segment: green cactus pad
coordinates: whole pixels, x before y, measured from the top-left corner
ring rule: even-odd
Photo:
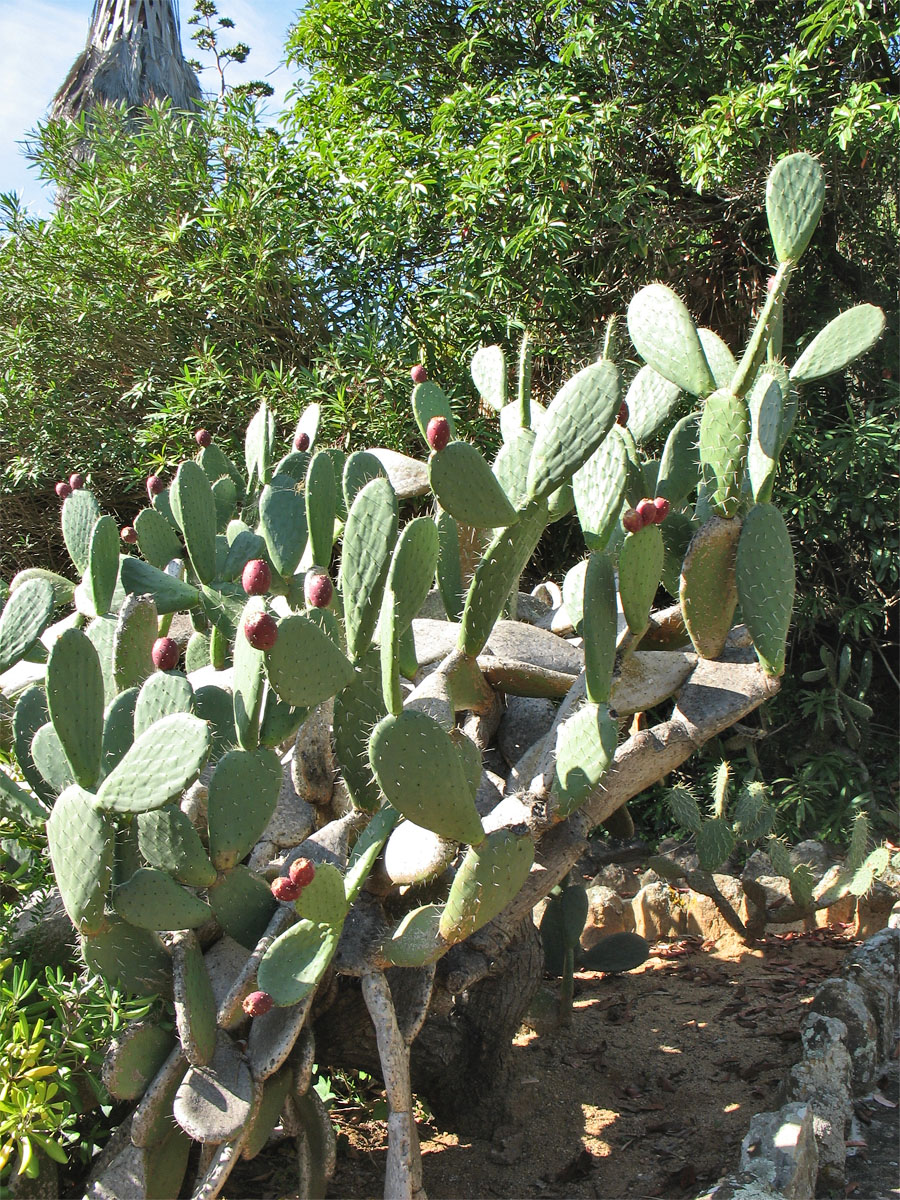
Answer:
[[[737,370],[737,364],[732,353],[726,344],[714,331],[704,328],[699,328],[698,335],[717,388],[728,387]]]
[[[113,674],[116,687],[121,691],[142,684],[154,670],[151,654],[153,644],[158,634],[158,613],[152,597],[129,595],[121,606],[117,618],[113,641]]]
[[[319,452],[312,457],[306,477],[306,489],[305,493],[306,515],[312,563],[327,568],[330,563],[334,538],[334,527],[337,511],[337,485],[331,456],[325,452]]]
[[[248,488],[252,488],[255,481],[265,485],[269,480],[275,436],[275,421],[265,402],[262,401],[256,413],[248,424],[245,436],[245,461]]]
[[[162,492],[151,497],[150,502],[152,506],[170,525],[177,534],[181,533],[178,524],[172,511],[169,488],[165,488]]]
[[[48,787],[51,797],[57,795],[75,783],[74,776],[61,742],[51,722],[47,722],[36,731],[31,742],[30,752],[36,768]]]
[[[574,812],[600,783],[615,754],[618,730],[616,721],[610,716],[606,703],[587,703],[559,725],[556,736],[553,793],[558,799],[558,814],[563,818]]]
[[[193,887],[209,887],[215,882],[217,874],[189,817],[175,805],[168,805],[163,808],[139,814],[137,818],[138,842],[141,855],[150,865],[168,873],[178,882]]]
[[[583,628],[585,596],[584,595],[585,577],[589,560],[583,559],[570,569],[564,577],[562,587],[563,605],[576,635],[581,637]]]
[[[202,614],[226,643],[235,640],[238,626],[242,619],[247,598],[240,584],[223,582],[207,586],[201,584],[200,595]]]
[[[741,528],[740,521],[712,517],[694,535],[684,560],[679,591],[681,608],[686,628],[696,651],[702,658],[715,659],[722,653],[731,625],[737,603],[737,592],[735,580],[735,559]]]
[[[235,745],[236,740],[232,697],[227,691],[215,685],[205,685],[194,692],[194,710],[196,715],[209,725],[212,738],[210,753],[210,761],[218,760],[225,748]]]
[[[209,583],[216,578],[216,540],[217,517],[215,503],[209,479],[199,464],[190,459],[181,463],[169,491],[172,511],[184,537],[185,544],[194,572],[202,582]]]
[[[245,866],[240,864],[220,877],[219,882],[208,891],[208,900],[217,920],[227,934],[249,950],[253,950],[265,931],[278,905],[264,879]]]
[[[586,689],[589,700],[597,704],[608,704],[615,658],[617,635],[617,612],[615,575],[612,563],[607,555],[595,552],[589,557],[584,578],[582,635],[584,642]]]
[[[421,608],[428,594],[435,575],[439,551],[439,538],[437,528],[430,517],[418,517],[407,523],[400,535],[395,546],[388,575],[387,586],[394,599],[398,629],[402,632],[409,627]]]
[[[397,716],[390,715],[382,719],[372,733],[369,743],[370,762],[381,790],[393,806],[403,815],[449,840],[473,844],[481,842],[484,834],[460,754],[449,736],[436,721],[420,710],[407,709]]]
[[[439,537],[439,554],[436,575],[438,589],[446,614],[451,621],[458,621],[462,615],[465,593],[461,569],[458,527],[454,518],[448,513],[442,511],[434,518]]]
[[[48,787],[47,782],[35,765],[31,749],[32,742],[39,729],[49,721],[44,687],[35,684],[23,692],[17,700],[12,719],[13,746],[17,763],[27,783],[45,804],[50,804],[57,792]]]
[[[258,598],[251,598],[246,605],[236,631],[233,656],[233,678],[232,689],[234,728],[240,746],[249,751],[255,750],[259,743],[259,722],[265,686],[266,657],[264,653],[251,646],[247,640],[243,627],[248,618],[265,610],[264,602]]]
[[[455,424],[449,401],[442,389],[437,384],[427,381],[414,387],[412,395],[412,404],[414,416],[422,437],[426,438],[427,427],[431,419],[436,416],[443,416],[449,421],[451,436],[455,437]]]
[[[111,878],[114,846],[114,830],[107,818],[94,807],[92,794],[73,784],[58,797],[46,826],[47,840],[56,880],[64,906],[75,927],[81,934],[97,933],[104,926],[104,905]]]
[[[548,511],[545,503],[537,501],[529,504],[514,526],[498,531],[487,548],[476,570],[467,594],[460,628],[459,647],[468,655],[474,657],[481,653],[497,620],[501,614],[511,591],[535,550],[548,520]]]
[[[298,614],[279,621],[278,639],[272,649],[265,653],[265,662],[270,684],[282,700],[293,706],[313,707],[335,695],[353,680],[353,667],[344,654],[313,620]]]
[[[143,734],[156,722],[169,715],[177,713],[189,713],[193,711],[193,689],[185,676],[178,672],[156,672],[147,679],[141,688],[135,707],[134,726],[134,734],[137,739]]]
[[[139,813],[157,809],[177,798],[196,777],[207,759],[211,738],[209,729],[205,722],[191,715],[179,713],[163,717],[142,734],[100,786],[96,799],[97,807],[123,813]]]
[[[692,414],[678,421],[672,428],[666,441],[658,471],[655,494],[668,499],[672,508],[681,508],[699,485],[700,471],[698,444],[699,434],[697,417]]]
[[[499,914],[518,893],[526,880],[534,859],[534,844],[529,836],[518,836],[509,829],[501,829],[487,835],[479,847],[470,847],[454,879],[439,925],[440,936],[451,944],[465,940]]]
[[[381,851],[399,818],[399,813],[387,804],[374,815],[355,843],[349,859],[344,884],[347,903],[352,904],[357,897],[378,855]]]
[[[134,1022],[117,1036],[108,1049],[103,1063],[102,1076],[103,1084],[115,1099],[122,1101],[139,1099],[170,1054],[175,1044],[172,1033],[151,1022]]]
[[[652,284],[638,291],[629,305],[627,318],[629,333],[636,348],[648,364],[659,374],[691,395],[706,396],[715,389],[716,385],[695,326],[685,305],[675,293],[662,284]]]
[[[601,938],[590,950],[578,955],[579,969],[615,974],[631,970],[642,964],[649,957],[650,948],[646,940],[635,933],[621,932]]]
[[[367,451],[356,451],[347,456],[343,466],[342,479],[342,492],[346,511],[349,512],[359,492],[370,482],[377,479],[387,479],[386,469],[375,455]]]
[[[340,583],[344,609],[348,652],[353,661],[358,661],[371,643],[379,613],[391,555],[398,534],[398,509],[396,496],[387,479],[378,478],[368,481],[356,495],[349,512],[344,533]]]
[[[266,554],[266,544],[262,537],[241,523],[232,522],[226,535],[229,542],[229,547],[222,569],[222,578],[227,581],[234,581],[240,576],[247,562],[253,559],[264,558]]]
[[[134,742],[134,712],[139,690],[133,686],[118,694],[107,707],[104,714],[102,749],[102,776],[108,775],[121,760]]]
[[[334,955],[341,927],[300,920],[277,938],[268,948],[261,959],[257,974],[258,987],[270,994],[277,1005],[285,1006],[297,1003],[306,998],[314,991]]]
[[[380,956],[385,962],[393,966],[417,968],[435,962],[447,949],[448,943],[440,936],[439,929],[443,913],[443,905],[430,904],[413,910],[405,915],[390,937],[381,945]]]
[[[112,517],[103,515],[95,523],[91,532],[88,551],[88,564],[84,579],[84,586],[94,615],[101,616],[108,612],[113,598],[119,571],[119,535],[116,523]]]
[[[775,821],[775,812],[767,802],[767,794],[763,785],[751,783],[742,793],[736,802],[733,815],[735,833],[740,840],[752,843],[767,835],[771,830]]]
[[[586,889],[582,884],[565,886],[557,893],[549,896],[540,924],[540,931],[544,954],[544,970],[546,974],[560,976],[564,974],[567,951],[578,951],[580,938],[588,913],[589,903]]]
[[[368,734],[387,713],[382,695],[378,648],[373,646],[356,665],[354,679],[335,697],[333,727],[335,753],[346,786],[355,805],[364,810],[374,812],[380,807],[381,797],[369,764],[368,749]]]
[[[125,593],[139,595],[148,594],[152,596],[160,616],[195,607],[200,602],[200,594],[195,587],[133,556],[126,556],[121,561],[121,582]]]
[[[555,396],[537,430],[536,440],[529,465],[527,484],[528,497],[536,499],[547,497],[564,483],[590,459],[614,425],[621,403],[621,381],[619,371],[615,364],[606,359],[587,366],[566,383]]]
[[[664,558],[661,576],[661,583],[669,594],[677,600],[679,593],[682,564],[697,527],[691,517],[681,512],[673,512],[661,526],[664,548]]]
[[[831,321],[808,345],[790,371],[790,379],[796,383],[807,383],[844,369],[849,363],[869,350],[881,336],[885,327],[885,316],[881,309],[869,304],[861,304],[842,313]]]
[[[242,1154],[245,1159],[252,1160],[263,1150],[280,1118],[292,1081],[292,1068],[287,1066],[265,1081],[262,1098],[258,1108],[252,1119],[250,1129],[243,1146]]]
[[[638,372],[624,397],[628,408],[628,427],[637,444],[646,441],[665,423],[677,404],[682,393],[678,385],[663,377],[649,365],[645,365]]]
[[[463,441],[452,441],[442,452],[432,454],[429,463],[429,476],[432,490],[442,508],[460,522],[478,528],[493,528],[511,525],[517,520],[516,514],[500,483],[476,447]]]
[[[743,618],[749,631],[761,665],[767,674],[779,677],[784,671],[786,643],[795,592],[795,568],[790,536],[780,511],[771,504],[757,504],[745,517],[738,542],[736,560],[736,585]]]
[[[216,444],[201,449],[197,455],[196,461],[204,471],[211,485],[220,479],[226,476],[230,477],[235,485],[237,495],[242,498],[246,491],[245,482],[236,465]]]
[[[9,587],[10,593],[14,592],[25,584],[36,579],[41,579],[51,584],[54,595],[54,605],[58,607],[69,606],[73,602],[75,586],[72,582],[55,572],[42,568],[30,567],[20,571],[11,579]]]
[[[696,847],[701,870],[714,871],[723,864],[735,846],[735,839],[730,823],[722,817],[704,821],[696,835]]]
[[[624,614],[630,630],[635,637],[641,636],[647,627],[654,597],[661,578],[664,550],[661,532],[658,525],[649,525],[634,533],[630,533],[626,536],[619,553],[619,590]]]
[[[623,502],[628,465],[626,445],[618,429],[614,428],[572,479],[575,506],[587,546],[593,550],[604,550],[616,525]]]
[[[65,631],[52,646],[47,665],[46,682],[47,706],[54,729],[59,738],[76,782],[86,789],[96,785],[100,770],[103,728],[104,684],[99,657],[89,638],[78,629],[71,628]]]
[[[505,356],[502,348],[497,345],[481,346],[473,355],[470,366],[471,377],[484,403],[499,411],[507,404],[507,369]]]
[[[264,831],[275,810],[281,783],[281,766],[277,755],[273,750],[262,748],[253,753],[242,750],[229,751],[219,760],[208,786],[208,821],[210,858],[219,871],[229,870],[247,854]]]
[[[750,421],[747,403],[727,389],[720,389],[708,397],[701,416],[699,438],[699,453],[701,464],[712,472],[715,482],[711,504],[718,515],[729,518],[735,516],[739,507],[750,432]]]
[[[161,931],[196,928],[206,923],[213,915],[209,906],[175,882],[167,872],[154,868],[141,868],[125,883],[114,889],[112,896],[113,907],[122,919],[140,928]]]
[[[264,538],[273,567],[284,576],[291,576],[298,566],[307,542],[307,520],[304,496],[293,479],[285,475],[276,475],[262,491],[259,502],[259,531]]]
[[[313,880],[302,891],[294,905],[299,917],[315,924],[323,924],[339,928],[347,915],[348,905],[345,893],[344,877],[336,867],[326,862],[317,864]]]
[[[11,593],[0,617],[0,675],[20,660],[31,650],[50,621],[54,610],[54,592],[50,581],[38,578],[24,583]]]
[[[211,1061],[216,1046],[216,1003],[203,955],[195,935],[181,932],[173,941],[174,1002],[176,1022],[180,1041],[189,1062],[194,1066],[203,1066]]]
[[[98,655],[104,687],[104,703],[109,704],[117,692],[114,676],[113,658],[116,618],[109,616],[95,618],[85,627],[84,631],[88,639],[94,647]]]
[[[215,481],[212,485],[212,491],[216,514],[216,527],[218,532],[223,532],[234,514],[238,498],[238,491],[234,482],[230,476],[224,476]]]
[[[154,932],[136,927],[113,916],[108,916],[103,929],[95,935],[83,937],[81,943],[82,955],[87,966],[109,982],[137,995],[167,994],[171,987],[171,960],[159,936]]]
[[[64,541],[70,557],[79,574],[83,576],[87,570],[89,561],[90,539],[94,524],[101,515],[99,506],[93,494],[89,490],[82,488],[75,491],[64,501],[62,509],[62,529]]]
[[[824,203],[825,191],[824,173],[820,164],[809,154],[801,152],[780,159],[769,175],[766,186],[766,207],[769,226],[777,258],[780,263],[797,261],[807,246],[818,223]]]
[[[529,464],[536,437],[532,429],[516,429],[502,444],[491,468],[512,506],[517,509],[523,506],[527,501],[527,476]]]
[[[699,833],[702,825],[702,816],[699,804],[693,794],[686,786],[676,785],[666,792],[666,804],[676,825],[695,834]]]
[[[751,421],[751,428],[747,459],[747,470],[754,498],[758,502],[768,502],[771,498],[778,457],[783,444],[782,423],[784,400],[781,383],[776,376],[767,371],[762,371],[748,397],[748,405]]]
[[[189,675],[198,670],[205,668],[210,662],[210,638],[206,633],[194,632],[191,636],[185,650],[184,666],[185,672]]]
[[[277,748],[287,741],[292,740],[310,712],[307,707],[295,707],[281,700],[270,686],[266,691],[262,707],[259,731],[259,742],[262,747]]]

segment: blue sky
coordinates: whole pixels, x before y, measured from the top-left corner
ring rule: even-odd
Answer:
[[[93,0],[0,0],[0,192],[17,192],[33,212],[48,216],[52,202],[22,155],[19,141],[45,116],[51,99],[86,40]],[[219,14],[233,18],[236,27],[226,38],[248,42],[252,51],[245,66],[233,65],[227,76],[233,84],[246,79],[266,78],[277,90],[268,107],[274,113],[293,79],[281,63],[286,31],[301,0],[219,0]],[[180,0],[184,52],[191,57],[194,50],[185,23],[193,8],[192,0]],[[216,85],[213,71],[201,75],[201,85],[213,91]]]

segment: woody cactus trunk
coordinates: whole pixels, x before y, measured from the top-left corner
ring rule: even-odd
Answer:
[[[301,1196],[322,1196],[335,1161],[332,1127],[310,1082],[312,1061],[380,1071],[390,1107],[386,1196],[424,1196],[411,1087],[457,1124],[501,1120],[513,1088],[506,1052],[542,966],[532,911],[578,861],[591,831],[778,690],[795,586],[791,540],[771,485],[798,409],[797,386],[843,366],[874,343],[884,324],[880,312],[864,304],[834,319],[790,367],[780,359],[780,317],[789,281],[822,209],[823,173],[812,157],[797,153],[774,167],[765,196],[778,268],[741,361],[712,331],[696,329],[681,300],[660,284],[639,291],[627,312],[630,337],[646,362],[625,391],[620,366],[605,354],[573,375],[545,410],[530,395],[528,346],[521,356],[518,396],[509,400],[504,352],[491,346],[477,353],[472,374],[485,405],[497,410],[504,441],[493,463],[456,435],[449,398],[417,368],[411,405],[429,453],[427,464],[379,450],[350,454],[317,445],[318,409],[308,409],[279,459],[273,417],[263,404],[247,429],[241,469],[201,430],[197,459],[182,463],[168,485],[156,479],[121,548],[117,528],[83,486],[63,500],[62,529],[79,583],[36,569],[17,576],[0,621],[0,684],[15,703],[11,731],[24,786],[0,773],[4,809],[46,829],[55,875],[88,967],[129,990],[172,997],[178,1036],[138,1025],[110,1048],[105,1081],[113,1095],[138,1101],[123,1146],[104,1175],[105,1194],[178,1194],[193,1140],[203,1145],[193,1195],[215,1197],[239,1158],[258,1154],[276,1125],[297,1138]],[[575,510],[589,555],[541,599],[519,593],[518,580],[548,525]],[[509,695],[558,701],[552,728],[500,779],[484,767]],[[188,613],[193,630],[179,671],[165,638],[175,612]],[[483,550],[467,581],[459,551],[476,529]],[[400,523],[401,502],[430,493],[433,511]],[[640,446],[668,428],[660,462],[644,462]],[[633,714],[666,713],[639,732]],[[661,584],[677,602],[655,610]]]

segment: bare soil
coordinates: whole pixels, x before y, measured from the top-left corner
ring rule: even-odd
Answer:
[[[853,940],[839,927],[806,934],[771,935],[758,948],[707,943],[692,939],[655,945],[649,962],[627,975],[578,974],[571,1023],[539,1035],[524,1026],[514,1045],[519,1084],[513,1102],[515,1120],[491,1140],[464,1140],[433,1126],[423,1105],[419,1129],[424,1161],[425,1188],[431,1200],[544,1197],[588,1198],[663,1197],[679,1200],[696,1194],[739,1165],[740,1145],[754,1113],[779,1107],[779,1086],[800,1053],[799,1027],[818,984],[837,971]],[[382,1111],[373,1088],[371,1095],[336,1104],[331,1112],[339,1132],[338,1167],[327,1196],[344,1200],[365,1200],[382,1196],[386,1142]],[[232,1178],[227,1197],[296,1197],[292,1148],[286,1143],[266,1151]],[[850,1162],[850,1194],[860,1200],[900,1197],[895,1180],[876,1185],[866,1174],[869,1150],[861,1146]],[[896,1111],[875,1103],[896,1126]]]

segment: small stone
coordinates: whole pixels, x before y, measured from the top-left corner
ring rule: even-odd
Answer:
[[[710,940],[741,943],[740,934],[730,926],[712,898],[691,890],[687,906],[687,931],[692,934],[696,933]],[[729,875],[713,874],[713,881],[724,898],[731,906],[745,927],[749,929],[762,924],[760,913],[748,898],[739,880]]]
[[[686,930],[686,911],[677,893],[666,884],[660,881],[647,884],[640,889],[631,902],[634,918],[634,932],[652,942],[665,938],[682,936]]]
[[[751,1174],[789,1200],[810,1200],[814,1196],[818,1163],[818,1155],[813,1125],[813,1112],[807,1104],[793,1103],[784,1106],[775,1113],[759,1113],[751,1120],[749,1132],[742,1142],[740,1169]]]
[[[898,897],[896,891],[882,880],[876,879],[866,894],[858,898],[855,931],[857,938],[867,938],[887,927],[890,916]]]
[[[850,1053],[852,1068],[852,1085],[855,1095],[866,1091],[877,1076],[879,1063],[877,1050],[878,1032],[876,1022],[868,1007],[866,997],[859,985],[846,978],[826,979],[816,991],[812,1007],[814,1011],[841,1020],[847,1028],[846,1044]]]
[[[591,885],[587,888],[588,904],[588,914],[580,939],[582,950],[588,951],[602,938],[615,933],[632,931],[634,927],[634,913],[631,905],[627,903],[611,888],[600,885]]]
[[[550,699],[531,697],[508,696],[506,711],[499,725],[497,741],[501,753],[509,766],[513,766],[527,750],[549,732],[556,715],[557,707]]]
[[[591,886],[603,886],[611,889],[621,895],[633,895],[636,889],[636,882],[634,876],[617,863],[609,863],[598,871],[591,881]]]

